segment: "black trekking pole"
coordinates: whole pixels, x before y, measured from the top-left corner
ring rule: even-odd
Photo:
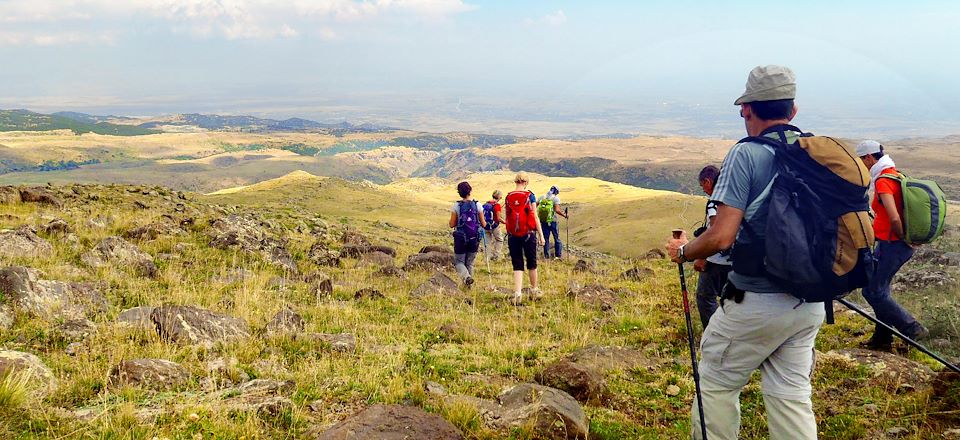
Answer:
[[[954,365],[932,352],[924,346],[908,337],[894,328],[884,323],[857,306],[842,298],[836,300],[874,323],[887,329],[910,345],[943,364],[946,368],[960,374],[960,367]]]
[[[570,254],[570,244],[571,244],[569,240],[569,211],[567,207],[564,208],[564,212],[566,227],[566,234],[567,258],[569,258]]]
[[[689,346],[698,407],[701,430],[703,440],[707,440],[707,433],[703,408],[700,380],[694,337],[692,322],[684,269],[682,263],[678,263],[682,296],[682,300],[686,323],[687,335]]]

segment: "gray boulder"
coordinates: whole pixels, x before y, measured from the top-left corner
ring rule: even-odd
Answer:
[[[116,321],[122,325],[124,325],[135,328],[155,329],[155,325],[150,317],[155,307],[147,306],[140,306],[127,309],[123,311],[117,316]]]
[[[44,188],[40,187],[24,187],[19,190],[21,200],[26,203],[34,203],[47,204],[58,208],[62,207],[63,203],[61,199],[60,199]]]
[[[285,307],[275,315],[266,325],[264,330],[268,334],[293,334],[304,331],[305,326],[305,322],[301,315],[297,313],[289,307]]]
[[[281,414],[285,411],[293,408],[294,404],[290,397],[295,389],[295,383],[289,380],[285,381],[280,381],[268,379],[255,379],[243,383],[236,387],[221,392],[216,396],[223,399],[220,403],[229,413],[240,414],[257,414],[261,416],[276,416]]]
[[[589,422],[582,408],[576,400],[564,391],[535,384],[520,384],[502,393],[498,398],[499,407],[487,409],[484,418],[490,426],[502,432],[508,432],[517,428],[530,428],[534,438],[563,440],[568,439],[588,439]]]
[[[309,259],[319,266],[335,267],[339,267],[341,264],[340,254],[336,251],[330,249],[327,245],[325,241],[318,241],[310,248],[308,255]]]
[[[439,270],[447,268],[452,268],[454,265],[454,253],[429,252],[424,254],[417,254],[409,256],[403,267],[403,271],[410,271],[418,269],[430,269]]]
[[[122,267],[132,267],[138,273],[144,276],[152,277],[156,275],[157,269],[152,257],[135,245],[115,236],[111,236],[104,239],[92,249],[81,256],[81,261],[88,266],[96,268],[103,267],[111,264]]]
[[[28,257],[45,256],[52,253],[53,249],[51,244],[36,234],[36,230],[28,226],[22,226],[15,230],[9,230],[0,232],[0,257],[14,258],[19,257]]]
[[[538,383],[567,392],[577,400],[584,403],[602,400],[607,389],[606,382],[602,374],[588,367],[569,360],[561,360],[545,368],[536,378]]]
[[[97,329],[96,325],[91,321],[87,319],[75,319],[73,320],[69,320],[60,324],[54,328],[54,334],[66,341],[75,342],[80,341],[96,333]]]
[[[214,248],[223,249],[235,248],[247,253],[258,253],[266,260],[292,273],[298,273],[298,267],[286,247],[286,243],[267,231],[267,227],[251,218],[234,215],[216,219],[211,224],[209,245]]]
[[[196,307],[175,305],[164,305],[153,310],[151,318],[160,336],[171,341],[183,344],[194,344],[206,346],[211,346],[218,342],[225,342],[250,337],[250,331],[246,322],[241,319]]]
[[[4,292],[0,300],[15,311],[48,320],[57,319],[71,320],[84,318],[105,312],[108,307],[107,301],[94,285],[87,283],[66,282],[41,279],[41,272],[31,268],[15,266],[0,269],[0,292]]]
[[[414,297],[418,297],[432,294],[453,295],[460,295],[461,293],[457,282],[452,279],[444,273],[438,271],[431,277],[409,293]]]
[[[109,378],[111,385],[132,385],[155,390],[163,390],[179,388],[185,384],[190,378],[189,372],[181,365],[171,361],[160,359],[136,359],[122,361],[111,370]]]
[[[28,387],[40,395],[45,395],[56,390],[58,383],[56,378],[51,370],[35,355],[28,353],[10,350],[0,350],[0,378],[10,375],[16,375],[23,378]]]
[[[367,408],[328,429],[317,436],[316,440],[411,440],[415,439],[432,440],[460,440],[464,438],[461,432],[449,422],[439,416],[427,413],[418,408],[398,405],[381,405],[377,404]]]

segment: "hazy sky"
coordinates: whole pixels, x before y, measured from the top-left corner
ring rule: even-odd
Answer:
[[[748,71],[758,63],[790,65],[798,74],[801,121],[849,128],[849,133],[893,127],[901,134],[960,133],[960,24],[960,3],[949,1],[882,2],[878,1],[665,1],[661,2],[621,1],[301,0],[0,0],[0,108],[28,108],[40,111],[75,110],[98,113],[151,114],[179,112],[250,113],[274,117],[305,116],[325,120],[361,120],[441,130],[448,126],[486,131],[514,127],[502,121],[527,122],[541,132],[686,131],[703,128],[709,135],[740,130],[732,102],[741,91]]]

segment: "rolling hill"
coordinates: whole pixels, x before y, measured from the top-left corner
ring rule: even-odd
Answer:
[[[114,124],[107,122],[85,122],[74,118],[57,115],[49,115],[37,113],[26,110],[0,110],[0,131],[36,131],[69,130],[76,134],[91,133],[119,136],[137,136],[157,133],[157,131],[145,128]]]

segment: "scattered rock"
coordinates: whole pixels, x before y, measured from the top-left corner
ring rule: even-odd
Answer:
[[[133,267],[140,275],[151,277],[156,276],[157,268],[151,256],[135,245],[115,236],[111,236],[104,239],[90,251],[81,256],[81,260],[89,266],[97,268],[112,264],[123,267]]]
[[[73,342],[82,340],[97,332],[97,326],[91,321],[87,319],[75,319],[73,320],[69,320],[61,324],[54,328],[54,333],[63,340]]]
[[[431,381],[427,381],[424,385],[424,390],[429,394],[437,395],[442,396],[447,394],[447,389],[440,384],[436,382]]]
[[[346,229],[343,233],[341,238],[341,242],[345,245],[362,246],[369,246],[371,243],[367,237],[361,233],[355,230],[351,229]]]
[[[671,396],[671,397],[679,395],[679,394],[681,390],[679,386],[675,385],[668,385],[664,391],[667,396]]]
[[[380,299],[385,298],[385,295],[378,290],[373,288],[363,288],[354,293],[354,299],[358,300],[365,299],[369,300],[372,299]]]
[[[458,283],[442,272],[437,271],[434,275],[412,291],[410,293],[411,296],[418,297],[432,294],[457,295],[461,294]]]
[[[957,283],[951,274],[941,269],[929,268],[911,268],[906,270],[902,270],[895,276],[892,288],[894,291],[915,290],[920,290],[937,287],[951,286]]]
[[[35,355],[28,353],[10,350],[0,350],[0,378],[13,374],[22,375],[28,387],[42,395],[45,395],[56,390],[57,386],[57,380],[52,371]]]
[[[406,278],[406,273],[401,269],[395,266],[384,266],[379,269],[376,274],[383,277]]]
[[[620,274],[619,278],[623,280],[641,281],[646,278],[652,276],[654,273],[652,269],[648,268],[635,267],[630,269],[629,269]]]
[[[88,227],[95,229],[104,229],[110,226],[113,222],[112,216],[97,216],[89,219],[86,223]]]
[[[299,340],[303,340],[315,343],[320,343],[329,345],[332,350],[342,352],[353,352],[356,348],[356,336],[350,333],[331,334],[319,333],[301,333],[294,336]]]
[[[909,434],[909,430],[903,427],[898,426],[887,429],[886,433],[889,437],[898,438],[903,437]]]
[[[390,267],[394,266],[394,257],[378,251],[363,254],[360,258],[360,265],[366,265],[384,267]]]
[[[598,284],[594,284],[583,287],[580,287],[575,285],[571,286],[567,292],[567,296],[578,301],[598,308],[602,310],[612,310],[619,300],[619,296],[615,291]]]
[[[286,307],[280,311],[266,324],[265,329],[266,333],[271,334],[293,334],[298,332],[302,332],[305,328],[305,322],[301,316],[289,307]]]
[[[186,368],[177,363],[162,359],[135,359],[122,361],[110,371],[110,383],[114,385],[132,385],[155,390],[163,390],[179,388],[189,380],[190,375]]]
[[[289,380],[285,381],[266,379],[253,379],[234,388],[223,391],[217,396],[223,398],[221,405],[226,408],[228,412],[244,414],[254,413],[263,416],[278,416],[293,408],[293,403],[290,397],[295,389],[295,383]]]
[[[652,248],[645,254],[644,259],[665,259],[667,256],[663,250],[659,248]]]
[[[38,203],[51,205],[57,208],[61,208],[63,204],[61,200],[44,188],[40,187],[24,187],[19,190],[20,194],[20,198],[23,202],[30,203]]]
[[[449,254],[453,254],[453,249],[448,246],[434,245],[428,245],[422,247],[419,251],[420,254],[425,254],[433,252],[440,253]]]
[[[597,273],[598,269],[597,265],[594,261],[590,261],[582,259],[579,259],[574,266],[574,271],[584,273]]]
[[[171,341],[186,344],[197,344],[209,346],[221,341],[227,341],[245,338],[250,335],[248,325],[241,319],[203,309],[198,307],[174,305],[164,305],[155,309],[151,314],[151,319],[154,323],[160,336]]]
[[[341,264],[340,253],[330,249],[324,241],[317,241],[311,248],[308,255],[311,261],[320,266],[333,267],[339,267]]]
[[[506,432],[516,428],[532,428],[532,438],[545,439],[587,439],[589,430],[589,422],[583,410],[576,400],[565,392],[536,384],[520,384],[506,391],[498,397],[499,407],[485,411],[484,417],[488,424],[495,429]]]
[[[577,400],[583,403],[601,401],[606,390],[606,383],[603,375],[583,365],[567,360],[562,360],[549,366],[536,376],[537,382],[543,385],[565,391]]]
[[[36,234],[36,230],[28,226],[22,226],[15,230],[9,230],[0,232],[0,257],[10,258],[44,256],[51,254],[53,249],[51,244]]]
[[[386,246],[364,245],[346,245],[340,249],[340,258],[358,258],[366,254],[378,252],[385,254],[391,257],[391,259],[396,256],[396,249]]]
[[[32,316],[48,319],[80,319],[106,312],[108,306],[106,299],[91,283],[72,283],[41,279],[41,274],[38,270],[25,267],[14,266],[0,269],[0,290],[3,294],[0,300],[14,309]]]
[[[891,353],[874,351],[856,348],[834,350],[820,356],[825,359],[839,359],[852,365],[860,365],[868,367],[873,373],[873,380],[886,385],[896,386],[901,389],[906,384],[911,387],[918,388],[927,384],[934,376],[933,371],[928,367],[915,361]]]
[[[409,256],[403,267],[404,272],[419,269],[430,269],[439,270],[454,267],[454,253],[429,252],[424,254],[417,254]]]
[[[298,273],[298,269],[284,242],[267,232],[265,227],[251,218],[231,215],[226,217],[215,219],[211,224],[211,239],[209,246],[220,249],[236,248],[247,253],[259,253],[270,263],[275,264],[292,273]]]
[[[369,439],[386,440],[405,440],[409,439],[438,440],[462,440],[463,436],[458,429],[441,417],[427,413],[418,408],[398,405],[381,405],[377,404],[368,408],[335,425],[317,436],[316,440],[365,440]]]
[[[333,283],[329,276],[322,272],[317,271],[311,273],[304,277],[304,280],[310,287],[315,296],[320,297],[331,295],[333,292]]]
[[[64,220],[59,218],[53,218],[45,224],[41,226],[41,230],[44,234],[51,235],[65,235],[69,233],[73,232],[73,228]]]
[[[22,202],[20,192],[17,188],[10,186],[2,186],[0,189],[0,204],[16,204]]]

